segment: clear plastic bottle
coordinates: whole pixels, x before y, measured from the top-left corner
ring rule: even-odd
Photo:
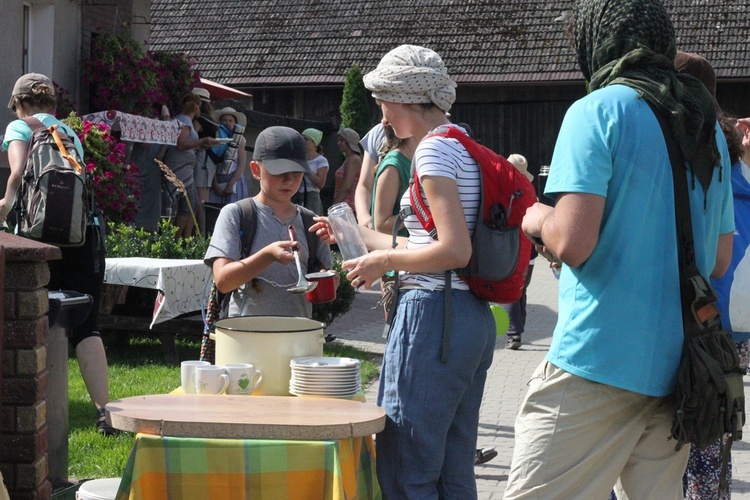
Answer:
[[[343,202],[332,206],[328,210],[328,217],[339,249],[344,260],[354,259],[366,254],[367,250],[354,214],[350,206],[347,203]]]
[[[549,174],[551,168],[547,165],[542,165],[538,174],[537,179],[537,196],[539,201],[545,204],[550,206],[554,206],[554,200],[544,195],[544,192]]]

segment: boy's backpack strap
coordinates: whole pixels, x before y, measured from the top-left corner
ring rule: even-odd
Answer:
[[[252,198],[245,198],[237,202],[241,210],[241,218],[240,233],[243,257],[249,255],[256,231],[257,227],[257,210],[254,202]],[[317,255],[320,244],[320,240],[318,236],[313,233],[309,232],[309,228],[316,222],[312,219],[318,215],[302,206],[298,206],[303,223],[306,230],[305,233],[309,254],[307,269],[311,272],[320,268],[322,263],[318,260]]]
[[[318,258],[317,255],[320,244],[320,240],[317,235],[309,231],[309,229],[315,222],[313,218],[318,216],[314,212],[300,205],[298,205],[299,210],[302,218],[303,224],[306,230],[305,233],[309,254],[307,268],[308,272],[314,272],[320,269],[322,264]]]
[[[252,198],[246,198],[238,201],[237,203],[241,210],[241,221],[240,230],[241,246],[242,250],[241,254],[243,258],[249,255],[256,231],[257,225],[257,217],[255,204]]]

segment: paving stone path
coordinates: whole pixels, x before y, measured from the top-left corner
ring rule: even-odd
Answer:
[[[493,460],[476,468],[477,484],[480,499],[491,500],[503,498],[513,449],[513,434],[515,415],[526,392],[526,384],[537,365],[541,362],[549,347],[557,316],[557,282],[544,263],[540,263],[535,270],[528,292],[528,317],[522,347],[516,351],[504,349],[505,337],[498,337],[494,360],[489,372],[481,409],[478,446],[483,447],[494,446],[500,454]],[[331,324],[325,333],[334,333],[343,342],[382,356],[385,341],[382,337],[383,325],[383,310],[376,305],[380,295],[378,291],[360,291],[356,297],[351,311]],[[733,449],[733,462],[734,474],[732,496],[736,499],[750,499],[750,427],[746,426],[745,433],[748,440],[735,443]],[[376,401],[377,382],[370,385],[366,392],[367,401]]]

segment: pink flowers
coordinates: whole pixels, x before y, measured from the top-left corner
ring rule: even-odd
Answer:
[[[108,126],[81,120],[74,112],[64,120],[78,135],[83,146],[87,177],[97,204],[102,210],[109,221],[128,223],[134,220],[140,188],[136,177],[137,169],[134,164],[125,161],[125,145],[111,134]]]
[[[92,111],[114,109],[128,113],[151,117],[154,115],[152,107],[156,103],[166,104],[173,110],[181,110],[181,97],[198,84],[200,74],[195,68],[196,62],[185,55],[160,51],[144,51],[140,44],[126,35],[121,35],[101,33],[92,43],[91,57],[83,60],[83,82],[90,84]]]

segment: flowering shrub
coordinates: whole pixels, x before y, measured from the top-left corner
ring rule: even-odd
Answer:
[[[181,53],[175,53],[163,51],[149,51],[146,56],[153,59],[158,80],[165,94],[165,99],[157,102],[164,102],[174,114],[182,112],[182,97],[200,84],[200,73],[195,67],[196,61]]]
[[[166,104],[174,113],[181,112],[181,98],[200,82],[200,74],[195,67],[196,62],[185,55],[161,51],[144,51],[140,44],[127,35],[102,33],[92,40],[91,57],[83,60],[83,81],[91,85],[91,103],[93,111],[99,111],[113,109],[142,116],[153,117],[153,104]]]
[[[91,104],[95,110],[115,109],[124,112],[146,116],[151,116],[152,103],[163,102],[163,95],[159,85],[152,61],[144,56],[143,48],[128,36],[113,34],[99,34],[92,42],[91,57],[83,60],[83,81],[91,85]]]
[[[55,117],[67,117],[71,112],[75,112],[77,109],[76,103],[72,95],[64,88],[55,82],[53,81],[54,88],[56,96],[56,101],[57,103]]]
[[[93,190],[95,201],[109,221],[130,223],[134,220],[137,207],[136,201],[140,193],[140,187],[136,178],[137,168],[134,164],[125,161],[125,145],[110,134],[110,128],[106,125],[85,121],[72,112],[64,122],[76,132],[83,146],[85,167],[90,189]]]

